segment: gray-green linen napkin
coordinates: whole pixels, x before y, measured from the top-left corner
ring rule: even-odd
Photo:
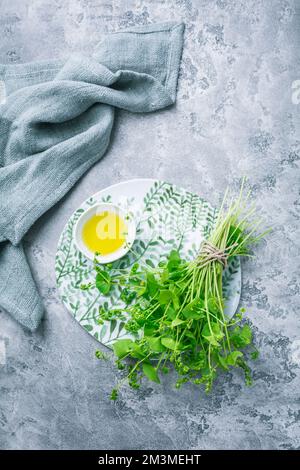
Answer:
[[[26,259],[21,240],[33,223],[62,197],[89,168],[103,156],[109,143],[116,107],[135,112],[151,112],[170,105],[175,101],[177,81],[183,38],[183,24],[167,23],[144,26],[105,35],[95,49],[91,57],[73,56],[65,61],[54,60],[28,64],[0,65],[0,78],[1,90],[6,92],[6,99],[0,106],[0,307],[7,311],[30,330],[36,329],[43,314],[43,306]]]

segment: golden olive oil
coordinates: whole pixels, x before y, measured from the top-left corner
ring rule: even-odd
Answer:
[[[107,255],[113,253],[122,247],[126,239],[127,231],[127,226],[124,221],[123,218],[114,212],[105,211],[94,215],[84,224],[82,231],[82,240],[90,251],[99,253],[101,255]]]

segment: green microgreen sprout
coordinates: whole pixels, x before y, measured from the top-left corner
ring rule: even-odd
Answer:
[[[262,222],[254,220],[255,206],[247,208],[250,192],[244,196],[243,182],[238,198],[230,200],[226,192],[218,214],[217,222],[200,248],[197,256],[191,261],[185,260],[177,250],[173,250],[155,266],[136,262],[129,269],[109,269],[97,264],[96,256],[94,265],[96,271],[95,286],[104,296],[108,295],[116,283],[120,292],[119,300],[125,305],[121,308],[110,309],[99,306],[99,322],[118,320],[125,322],[125,329],[133,338],[117,339],[113,345],[117,368],[124,371],[124,377],[111,392],[111,399],[116,400],[121,386],[126,382],[134,389],[139,389],[143,377],[160,384],[160,374],[167,374],[172,367],[179,374],[174,386],[178,389],[187,382],[204,386],[206,393],[210,391],[217,376],[220,371],[227,372],[233,368],[238,368],[243,371],[246,385],[252,385],[251,371],[248,362],[248,358],[257,359],[260,354],[253,344],[253,335],[250,325],[244,319],[245,309],[241,308],[231,319],[225,316],[225,300],[223,294],[223,272],[230,260],[236,257],[252,257],[251,248],[263,238],[268,231],[257,233]],[[130,252],[134,254],[134,245],[128,244]]]
[[[103,351],[97,350],[95,352],[95,356],[97,359],[106,360],[107,362],[108,358],[107,353],[106,355]]]

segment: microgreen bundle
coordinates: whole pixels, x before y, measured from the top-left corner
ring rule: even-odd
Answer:
[[[242,322],[244,308],[232,318],[225,317],[224,309],[226,299],[223,298],[222,279],[223,271],[231,259],[238,256],[251,256],[249,251],[265,234],[256,235],[261,222],[253,220],[255,208],[246,209],[249,194],[244,198],[242,187],[238,199],[229,201],[226,193],[219,212],[217,221],[207,240],[201,246],[197,257],[191,261],[184,260],[178,251],[173,251],[154,268],[134,264],[128,273],[112,275],[95,261],[96,272],[96,287],[104,294],[108,294],[113,284],[117,282],[121,288],[120,298],[125,304],[124,308],[107,311],[100,306],[100,323],[106,320],[119,319],[125,322],[125,327],[134,339],[120,339],[113,344],[117,367],[126,371],[124,379],[134,388],[139,388],[143,375],[152,381],[159,383],[161,373],[168,373],[170,366],[174,368],[178,375],[176,385],[177,389],[184,383],[204,384],[206,391],[210,391],[218,371],[227,371],[232,367],[240,368],[244,370],[246,384],[251,385],[251,372],[246,359],[244,349],[250,346],[250,354],[253,360],[259,355],[252,343],[252,332],[249,324]],[[117,398],[122,380],[112,392],[111,399]]]

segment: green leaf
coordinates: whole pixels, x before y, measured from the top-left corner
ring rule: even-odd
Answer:
[[[210,329],[208,324],[205,325],[202,331],[203,333],[206,332],[210,332],[212,330],[214,336],[219,340],[223,338],[224,336],[224,334],[221,329],[220,324],[215,322],[211,322],[211,330]]]
[[[159,296],[158,300],[160,304],[160,305],[164,305],[169,303],[173,298],[173,294],[168,290],[161,290],[159,294]]]
[[[160,338],[156,337],[145,337],[145,339],[149,345],[150,349],[154,352],[161,352],[165,351],[165,347],[162,345],[161,340]]]
[[[136,359],[142,359],[146,356],[145,355],[140,346],[140,345],[135,342],[133,342],[131,351],[130,352],[130,356]]]
[[[181,259],[179,254],[178,251],[174,250],[172,250],[169,255],[168,258],[167,268],[169,272],[173,271],[177,269],[181,262]]]
[[[180,306],[180,303],[178,295],[174,292],[172,294],[173,305],[176,311],[177,310],[178,310]]]
[[[117,340],[113,345],[113,349],[116,356],[120,359],[124,358],[126,355],[132,351],[134,343],[131,339],[119,339],[121,340]]]
[[[93,330],[93,326],[88,324],[84,325],[83,325],[85,329],[89,332],[91,332]]]
[[[238,227],[231,225],[229,230],[228,237],[228,246],[230,246],[234,244],[235,243],[241,243],[241,242],[243,238],[243,231]]]
[[[116,401],[118,397],[118,392],[117,388],[114,388],[111,392],[110,398],[111,400]]]
[[[168,256],[168,261],[170,261],[180,263],[181,259],[178,251],[176,250],[171,250],[169,255]]]
[[[243,357],[243,353],[239,351],[233,351],[227,355],[226,359],[226,363],[231,366],[236,366],[237,362],[239,358]]]
[[[251,386],[253,381],[252,379],[251,370],[244,360],[242,359],[241,358],[238,365],[244,370],[245,380],[245,382],[247,386]]]
[[[214,336],[210,335],[206,336],[203,337],[211,344],[211,345],[215,347],[219,347],[220,345],[220,344],[216,339]]]
[[[226,360],[227,359],[222,356],[223,355],[218,354],[217,357],[219,363],[223,369],[228,370],[228,366]]]
[[[130,272],[132,273],[130,274],[135,274],[138,270],[139,269],[139,265],[138,263],[134,263],[131,268]]]
[[[169,306],[166,311],[166,316],[167,314],[168,319],[173,320],[174,320],[176,316],[176,312],[173,307]]]
[[[244,341],[247,345],[251,343],[252,339],[252,331],[249,325],[248,326],[247,324],[243,326],[242,331],[241,333],[244,340]]]
[[[253,351],[251,354],[251,358],[254,360],[258,359],[259,355],[259,351],[257,350]]]
[[[114,319],[113,318],[110,322],[110,334],[111,336],[114,331],[116,327],[117,323],[118,322]]]
[[[238,348],[242,348],[248,345],[252,342],[252,332],[250,327],[247,324],[242,327],[236,327],[231,334],[231,339],[234,346]]]
[[[95,353],[96,358],[99,359],[108,360],[109,357],[103,352],[99,350],[96,350]]]
[[[208,310],[213,313],[216,314],[220,313],[218,312],[220,311],[218,302],[216,298],[214,297],[210,297],[208,300]]]
[[[205,311],[203,310],[204,306],[203,300],[199,299],[195,299],[185,307],[182,311],[183,315],[188,319],[200,319],[206,317]]]
[[[169,279],[173,281],[179,281],[182,277],[182,271],[183,270],[179,269],[175,271],[173,271],[170,273],[169,274]]]
[[[152,364],[147,362],[143,362],[142,365],[143,371],[145,375],[146,375],[148,379],[157,383],[160,383],[159,377],[158,377],[156,369],[152,366]]]
[[[159,286],[156,280],[154,275],[151,273],[147,272],[147,289],[151,297],[153,297],[156,293],[158,289]]]
[[[111,288],[111,278],[109,274],[105,271],[101,270],[100,272],[99,270],[96,276],[96,286],[99,291],[104,295],[107,295],[109,292]]]
[[[154,334],[156,330],[157,329],[150,325],[145,325],[144,330],[144,336],[150,337]]]
[[[207,364],[207,356],[205,351],[203,350],[198,352],[195,362],[193,365],[193,367],[197,370],[203,369],[206,368]]]
[[[99,338],[100,341],[102,341],[105,336],[107,330],[107,326],[105,323],[101,328]]]
[[[184,321],[179,318],[176,318],[172,321],[171,326],[171,327],[175,327],[181,325],[179,324],[185,323]]]
[[[198,320],[204,317],[204,316],[201,312],[199,313],[196,312],[188,309],[186,311],[184,308],[182,312],[186,319]]]
[[[191,343],[191,344],[195,344],[197,342],[195,334],[188,330],[185,332],[185,336],[189,338]]]
[[[160,277],[161,282],[164,283],[168,281],[169,277],[169,271],[167,269],[163,269],[163,270]]]
[[[210,329],[208,323],[206,323],[202,330],[202,335],[212,346],[219,347],[219,342],[224,336],[224,335],[220,328],[219,324],[215,323],[211,323],[211,327]]]
[[[161,339],[161,343],[167,348],[172,350],[176,350],[176,343],[174,339],[169,337],[164,337],[162,338]]]
[[[155,268],[155,266],[153,262],[152,263],[151,259],[146,259],[146,261],[145,261],[147,265],[148,265],[153,268]]]

